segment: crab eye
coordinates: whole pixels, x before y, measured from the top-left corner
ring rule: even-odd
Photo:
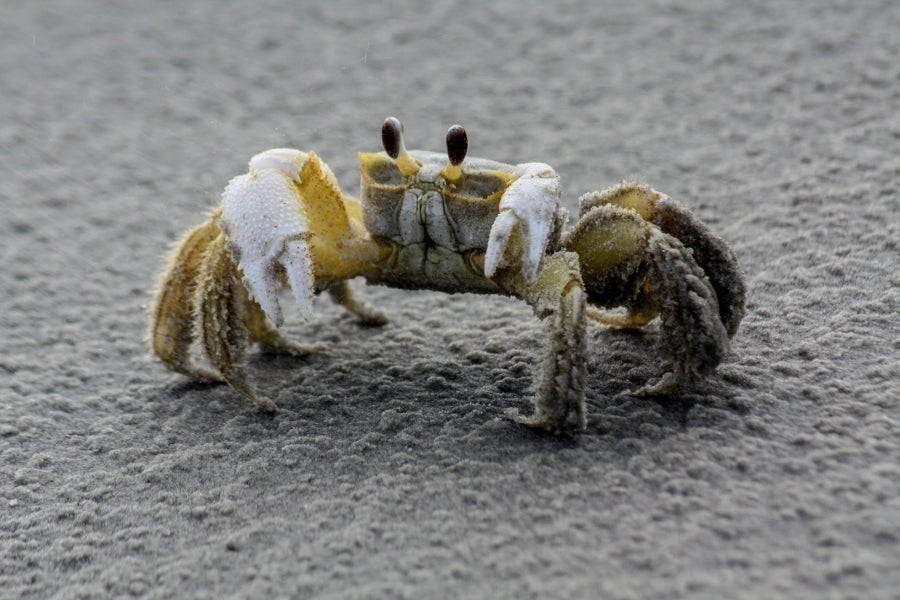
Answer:
[[[448,129],[446,138],[447,152],[449,161],[452,165],[457,166],[462,163],[466,155],[468,147],[467,136],[465,129],[460,125],[454,125]]]
[[[382,129],[382,142],[386,153],[393,159],[397,159],[401,151],[402,145],[402,137],[403,127],[399,119],[393,117],[389,117],[383,122]]]

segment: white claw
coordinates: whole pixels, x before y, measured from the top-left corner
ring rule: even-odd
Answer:
[[[498,268],[505,265],[503,258],[514,229],[519,222],[514,213],[508,211],[500,213],[493,223],[490,233],[485,258],[484,270],[487,277],[490,278],[494,276]]]
[[[258,154],[251,158],[249,165],[251,173],[259,171],[266,168],[273,168],[279,170],[293,179],[299,182],[299,173],[307,159],[307,154],[294,149],[282,148],[274,148]]]
[[[252,298],[258,302],[265,313],[278,327],[284,320],[278,300],[277,265],[283,266],[301,313],[306,317],[311,313],[314,288],[312,264],[308,246],[309,229],[302,211],[302,201],[294,183],[307,157],[303,152],[279,149],[258,155],[252,159],[250,173],[234,178],[227,187],[222,197],[220,225],[228,238],[228,247],[243,273],[243,282]]]
[[[288,280],[300,313],[305,320],[312,315],[312,308],[314,286],[312,262],[308,249],[308,243],[306,239],[296,239],[288,242],[280,261],[284,267],[287,274]]]
[[[492,225],[485,257],[485,275],[491,279],[499,268],[520,263],[522,275],[529,281],[534,281],[537,277],[547,245],[550,232],[558,207],[560,195],[559,177],[551,167],[542,163],[526,163],[517,167],[513,174],[515,178],[504,194],[499,206],[500,213]],[[509,256],[510,243],[515,231],[518,231],[521,247],[521,256]]]
[[[240,265],[244,275],[242,280],[250,295],[260,306],[269,318],[277,327],[283,323],[283,316],[277,295],[277,286],[273,270],[270,264],[260,261],[251,262],[245,261]]]

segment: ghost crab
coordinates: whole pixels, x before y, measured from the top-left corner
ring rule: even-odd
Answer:
[[[637,395],[672,394],[688,387],[718,366],[743,315],[745,288],[734,255],[720,238],[671,198],[644,185],[625,183],[580,197],[580,217],[572,229],[566,231],[567,212],[561,208],[559,176],[544,163],[509,164],[467,156],[467,136],[461,126],[449,128],[446,154],[406,150],[400,121],[389,117],[382,126],[383,153],[360,153],[361,193],[359,201],[341,192],[333,172],[312,152],[275,148],[252,157],[249,172],[230,181],[209,220],[190,231],[176,244],[149,308],[149,340],[152,352],[173,370],[195,378],[226,382],[265,411],[276,407],[251,387],[241,361],[250,342],[258,342],[264,350],[302,355],[317,349],[288,339],[278,329],[283,319],[277,295],[280,287],[288,286],[303,316],[311,314],[313,295],[324,291],[364,323],[383,324],[386,316],[353,295],[349,280],[361,276],[370,283],[402,288],[514,295],[525,300],[547,324],[549,336],[531,416],[512,415],[519,423],[556,432],[581,430],[585,426],[586,318],[611,327],[640,328],[659,316],[659,350],[666,369],[661,379],[632,393]],[[194,364],[190,350],[198,337],[213,369]]]

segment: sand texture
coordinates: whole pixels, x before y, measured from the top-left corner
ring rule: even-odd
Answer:
[[[623,2],[380,2],[118,2],[51,0],[0,4],[0,598],[900,598],[900,5],[894,0]],[[578,195],[627,179],[644,181],[682,201],[729,243],[738,255],[749,286],[748,310],[728,357],[713,376],[685,396],[656,402],[623,394],[659,376],[655,324],[638,333],[589,327],[588,429],[577,439],[538,434],[507,419],[508,409],[527,411],[546,335],[526,304],[509,298],[356,287],[391,317],[386,327],[362,327],[326,298],[316,298],[314,317],[303,323],[287,296],[285,330],[297,340],[326,343],[327,351],[304,359],[250,355],[249,367],[259,389],[282,409],[267,417],[227,386],[196,383],[168,371],[145,351],[143,314],[166,248],[215,204],[226,183],[260,150],[283,146],[316,150],[351,194],[358,188],[357,150],[380,150],[380,122],[390,114],[403,119],[409,147],[441,150],[448,125],[466,125],[471,154],[509,162],[548,161],[562,177],[566,207],[575,212]]]

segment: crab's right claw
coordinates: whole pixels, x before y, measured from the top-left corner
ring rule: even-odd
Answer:
[[[551,167],[542,163],[527,163],[517,167],[513,175],[514,179],[504,194],[499,206],[500,212],[491,228],[485,258],[484,272],[491,279],[501,268],[520,266],[522,276],[531,283],[537,278],[542,260],[546,252],[550,235],[558,216],[560,192],[559,177]]]
[[[251,160],[249,173],[232,179],[223,194],[220,224],[228,239],[228,249],[243,274],[242,281],[250,295],[276,325],[281,325],[283,318],[277,296],[279,267],[283,269],[299,309],[305,319],[311,314],[315,288],[310,244],[311,234],[303,209],[303,200],[298,187],[301,172],[310,155],[296,150],[274,149],[257,155]]]

